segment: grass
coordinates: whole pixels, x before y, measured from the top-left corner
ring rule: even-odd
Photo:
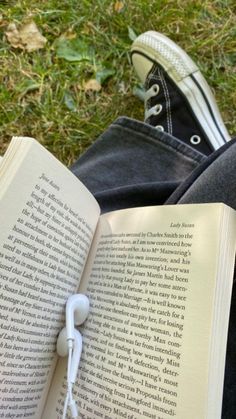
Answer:
[[[119,114],[143,120],[143,105],[132,93],[138,82],[130,65],[129,54],[131,42],[128,27],[138,34],[147,30],[155,29],[169,36],[186,50],[198,64],[214,91],[226,125],[232,135],[236,130],[236,120],[235,116],[236,102],[236,6],[234,0],[215,0],[211,1],[189,0],[151,1],[131,0],[122,2],[107,0],[63,0],[59,2],[54,0],[42,1],[28,0],[16,2],[12,0],[0,2],[0,152],[3,153],[13,135],[26,135],[35,137],[67,165],[72,163],[107,127]],[[8,25],[13,22],[18,26],[32,19],[47,39],[45,48],[31,53],[12,47],[7,40],[5,33]],[[98,78],[103,86],[99,92],[85,90],[87,80]],[[69,46],[86,56],[87,60],[68,61]]]

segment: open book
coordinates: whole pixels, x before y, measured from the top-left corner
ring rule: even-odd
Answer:
[[[11,143],[0,165],[0,212],[1,216],[0,241],[0,418],[37,418],[52,419],[61,418],[66,390],[66,359],[59,359],[55,352],[57,335],[64,325],[64,311],[67,298],[78,290],[88,295],[91,307],[89,316],[81,331],[84,341],[82,359],[74,391],[81,418],[95,419],[138,418],[165,419],[173,417],[180,419],[220,419],[228,320],[231,295],[236,236],[236,219],[234,211],[222,204],[185,205],[137,208],[112,212],[101,216],[97,202],[75,176],[34,140],[27,138],[14,138]]]

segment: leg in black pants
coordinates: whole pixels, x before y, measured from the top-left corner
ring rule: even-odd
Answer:
[[[197,68],[188,56],[168,39],[157,33],[142,34],[135,43],[132,49],[133,62],[140,77],[146,84],[146,124],[123,117],[114,122],[89,150],[73,165],[72,170],[94,195],[98,201],[103,212],[124,208],[150,205],[222,202],[236,209],[236,140],[229,141],[229,136],[220,116],[213,97],[206,88],[206,83]],[[222,419],[232,419],[236,417],[236,337],[236,290],[234,286],[232,299],[226,361]],[[168,57],[164,51],[168,51]]]

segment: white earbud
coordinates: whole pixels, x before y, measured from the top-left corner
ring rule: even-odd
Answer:
[[[68,298],[66,306],[66,328],[62,329],[58,337],[57,344],[57,351],[60,356],[66,356],[68,353],[67,380],[67,385],[68,387],[67,394],[64,406],[63,419],[65,419],[68,405],[70,406],[71,414],[73,418],[77,418],[78,414],[77,407],[72,394],[72,387],[75,382],[80,361],[82,349],[82,335],[75,329],[75,325],[79,325],[83,323],[88,315],[89,309],[89,301],[86,295],[76,294]]]
[[[73,352],[70,370],[69,373],[69,379],[72,384],[74,384],[76,380],[77,373],[80,361],[81,354],[82,350],[82,337],[78,330],[74,330],[74,337]],[[60,333],[58,337],[57,344],[57,352],[59,356],[63,357],[68,356],[68,352],[69,352],[68,348],[67,339],[67,333],[66,328],[63,328]]]
[[[74,326],[82,324],[84,322],[88,315],[89,309],[89,301],[86,295],[80,294],[74,294],[68,298],[66,306],[66,320],[67,340],[68,342],[74,340],[74,330],[75,330]]]

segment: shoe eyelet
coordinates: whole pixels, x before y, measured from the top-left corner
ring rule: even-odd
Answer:
[[[156,130],[157,128],[158,130],[163,132],[164,131],[164,127],[160,125],[155,126]]]
[[[201,137],[197,135],[193,135],[190,139],[191,144],[196,145],[198,145],[201,141]]]
[[[156,96],[159,92],[159,88],[160,89],[158,84],[154,84],[152,87],[152,89]]]
[[[161,110],[162,112],[162,105],[161,104],[157,104],[155,107],[155,112],[154,110],[153,115],[157,115],[160,114]]]

